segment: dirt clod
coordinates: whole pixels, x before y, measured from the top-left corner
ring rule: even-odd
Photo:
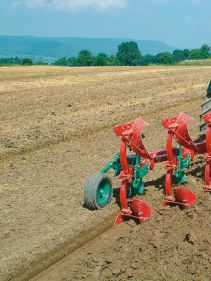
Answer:
[[[116,276],[119,276],[121,274],[121,270],[119,268],[116,268],[112,269],[112,274]]]
[[[105,260],[105,261],[107,264],[111,264],[113,262],[113,258],[111,257],[107,257]]]
[[[186,234],[184,240],[184,242],[186,242],[192,245],[195,245],[193,244],[197,243],[197,237],[195,233],[193,232],[189,232],[191,233]]]

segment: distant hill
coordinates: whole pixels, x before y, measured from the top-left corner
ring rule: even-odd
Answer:
[[[156,54],[165,51],[172,52],[175,48],[163,42],[158,41],[140,40],[127,39],[123,38],[122,39],[108,38],[96,39],[98,38],[85,38],[63,37],[51,37],[47,38],[27,36],[0,36],[0,56],[18,56],[23,57],[27,56],[31,57],[35,59],[52,58],[66,57],[77,56],[80,51],[84,49],[88,49],[95,55],[100,52],[104,52],[110,55],[116,53],[119,44],[123,42],[132,40],[137,42],[142,53],[143,54]]]

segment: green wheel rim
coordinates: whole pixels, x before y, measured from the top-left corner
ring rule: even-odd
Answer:
[[[110,199],[111,191],[111,185],[106,179],[102,181],[99,186],[97,190],[97,203],[101,206],[103,206],[107,204]]]

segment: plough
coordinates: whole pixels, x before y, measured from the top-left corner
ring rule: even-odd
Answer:
[[[182,112],[177,116],[163,120],[161,123],[164,128],[167,129],[166,150],[148,151],[143,143],[143,131],[148,125],[141,117],[132,122],[117,126],[113,128],[114,132],[120,139],[120,147],[119,152],[115,155],[114,160],[110,162],[101,170],[99,174],[93,175],[89,178],[85,186],[84,192],[85,204],[91,209],[99,209],[104,207],[109,204],[112,194],[112,188],[111,181],[107,173],[112,168],[114,172],[114,177],[116,177],[121,181],[120,192],[120,204],[121,210],[114,223],[118,224],[131,218],[140,223],[149,219],[152,215],[152,211],[149,205],[143,201],[132,197],[144,194],[144,186],[143,179],[156,164],[161,163],[165,163],[166,173],[164,190],[165,194],[162,206],[173,205],[177,205],[183,208],[187,208],[198,201],[196,195],[190,190],[181,186],[186,180],[185,168],[187,169],[196,154],[204,155],[205,161],[205,183],[204,192],[211,192],[210,178],[211,158],[211,113],[209,112],[203,115],[203,119],[207,126],[205,140],[196,142],[193,141],[188,131],[188,122],[192,120],[190,116]],[[178,146],[173,148],[173,139],[177,142]]]

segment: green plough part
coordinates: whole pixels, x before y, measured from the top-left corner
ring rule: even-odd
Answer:
[[[143,178],[148,174],[150,167],[149,163],[145,164],[144,166],[140,168],[141,161],[141,157],[138,155],[136,155],[136,163],[134,169],[134,173],[132,181],[132,188],[131,193],[132,196],[139,195],[143,195],[144,193],[144,187]]]
[[[186,158],[183,159],[182,154],[182,146],[180,146],[179,149],[179,153],[177,157],[178,161],[178,168],[175,170],[174,175],[175,183],[178,184],[182,184],[187,182],[186,174],[185,173],[185,169],[188,168],[191,162],[191,157],[190,153]]]
[[[115,156],[113,161],[111,161],[99,172],[103,174],[104,174],[108,172],[111,169],[115,170],[114,171],[114,177],[117,177],[120,173],[122,170],[122,168],[120,162],[120,153],[118,152]]]
[[[140,167],[141,161],[142,161],[140,156],[138,155],[129,155],[127,158],[128,162],[132,168],[133,166],[134,168],[134,172],[131,184],[131,189],[129,190],[128,197],[131,197],[144,194],[144,186],[143,179],[148,173],[150,168],[150,164],[146,163],[143,167]],[[114,171],[114,177],[118,176],[122,170],[122,168],[120,162],[120,153],[117,153],[114,158],[114,160],[110,162],[102,169],[100,173],[104,174],[108,172],[111,169],[115,170]]]

